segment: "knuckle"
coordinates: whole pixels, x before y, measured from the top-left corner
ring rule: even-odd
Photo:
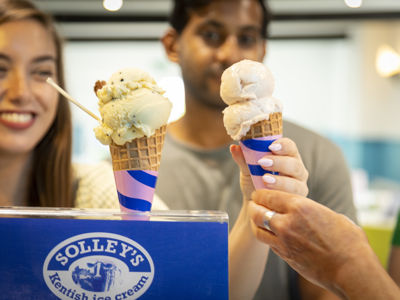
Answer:
[[[309,172],[308,171],[304,166],[304,180],[307,181],[309,177]]]
[[[288,138],[286,138],[286,141],[288,149],[290,149],[290,153],[294,155],[296,155],[298,153],[298,149],[296,143],[292,140]]]
[[[287,229],[289,229],[289,225],[286,218],[285,217],[281,218],[275,218],[275,217],[271,220],[270,225],[272,229],[273,229],[275,233],[277,233],[281,236],[287,236],[288,232],[291,232]]]
[[[291,200],[291,211],[295,213],[295,214],[299,214],[301,212],[302,208],[301,201],[299,201],[298,197],[293,196]]]
[[[309,191],[308,188],[307,184],[305,182],[299,181],[301,182],[296,182],[298,183],[294,185],[294,193],[301,196],[307,196]]]
[[[293,165],[293,173],[294,177],[298,178],[302,178],[301,177],[304,171],[302,165],[298,163],[294,164]]]
[[[305,183],[303,192],[302,196],[306,197],[308,195],[309,191],[309,189],[307,185]]]

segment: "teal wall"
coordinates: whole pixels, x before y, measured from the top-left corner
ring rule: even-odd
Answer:
[[[353,139],[337,136],[327,136],[338,145],[340,146],[351,168],[360,168],[365,169],[371,182],[377,179],[386,179],[400,183],[400,141],[393,140],[363,139]]]

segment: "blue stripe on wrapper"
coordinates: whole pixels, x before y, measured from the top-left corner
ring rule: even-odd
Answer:
[[[145,200],[134,198],[132,198],[125,196],[118,192],[119,201],[122,206],[128,209],[140,211],[150,211],[151,209],[151,203]]]
[[[262,176],[267,173],[275,175],[278,175],[278,172],[273,172],[265,170],[260,166],[258,165],[253,165],[249,164],[248,167],[251,174],[251,175],[256,176]]]
[[[241,141],[246,147],[250,149],[255,151],[264,152],[268,151],[268,147],[275,141],[273,140],[265,140],[247,139],[249,140],[245,140]]]
[[[261,176],[265,174],[266,173],[266,169],[265,171],[261,166],[257,165],[253,165],[249,164],[248,167],[251,174],[251,175],[256,176]]]
[[[140,170],[128,170],[129,175],[133,177],[136,180],[143,184],[152,188],[155,188],[157,179],[157,177]]]

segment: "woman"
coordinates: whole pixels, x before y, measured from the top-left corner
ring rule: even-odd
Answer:
[[[47,77],[52,77],[59,85],[64,86],[61,43],[50,18],[38,10],[28,2],[16,0],[0,1],[0,33],[2,41],[0,47],[0,126],[0,151],[1,205],[57,206],[70,207],[74,205],[73,185],[71,159],[71,117],[68,103],[49,86],[46,82]]]
[[[118,200],[111,166],[106,163],[99,163],[96,167],[71,165],[71,151],[72,133],[71,115],[68,102],[47,83],[46,78],[51,77],[59,86],[64,87],[62,52],[62,43],[54,27],[52,19],[25,0],[0,0],[0,173],[0,206],[17,205],[22,206],[69,207],[87,207],[118,208]],[[156,196],[153,208],[165,208]]]

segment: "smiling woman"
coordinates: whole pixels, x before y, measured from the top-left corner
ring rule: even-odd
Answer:
[[[61,42],[50,17],[38,10],[27,0],[0,0],[0,171],[0,206],[12,205],[66,207],[118,207],[118,202],[111,167],[103,164],[98,168],[90,170],[79,168],[71,163],[71,116],[68,102],[45,81],[50,76],[59,86],[64,87]]]
[[[70,112],[68,106],[51,87],[46,84],[46,78],[50,76],[63,86],[61,51],[61,43],[50,18],[39,11],[27,1],[0,1],[0,133],[1,137],[0,142],[0,204],[9,205],[73,206],[71,155],[71,129]]]

